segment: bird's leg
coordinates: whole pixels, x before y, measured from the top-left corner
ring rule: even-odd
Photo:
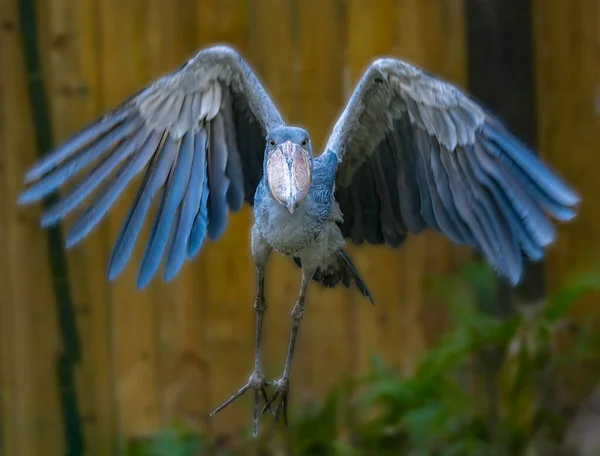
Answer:
[[[214,410],[210,416],[212,416],[219,412],[251,389],[254,391],[253,435],[256,436],[258,429],[259,403],[261,393],[266,403],[267,400],[266,388],[269,384],[264,377],[262,370],[262,358],[261,351],[262,337],[263,319],[266,308],[264,296],[264,280],[266,263],[271,249],[263,246],[259,247],[259,251],[255,252],[255,239],[253,239],[253,252],[255,261],[257,268],[257,289],[254,307],[256,319],[255,356],[254,369],[248,380],[248,382],[233,395]],[[269,409],[273,413],[268,404],[263,410]]]
[[[304,313],[304,306],[307,287],[314,274],[314,269],[309,270],[303,267],[302,274],[302,278],[299,295],[296,303],[293,308],[291,313],[292,319],[292,327],[284,371],[281,378],[275,382],[276,390],[263,409],[262,413],[269,409],[271,404],[279,397],[279,401],[275,411],[275,421],[277,421],[280,413],[283,413],[284,424],[287,426],[287,409],[289,389],[289,379],[298,330]]]

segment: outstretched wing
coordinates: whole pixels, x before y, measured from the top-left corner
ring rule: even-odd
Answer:
[[[215,46],[201,51],[178,70],[157,80],[75,135],[34,165],[24,177],[29,186],[18,201],[22,204],[35,202],[69,182],[76,185],[43,215],[42,225],[46,227],[57,223],[91,196],[96,194],[69,231],[66,239],[67,247],[76,244],[98,224],[134,177],[144,170],[141,183],[113,250],[109,267],[109,278],[114,278],[121,272],[128,260],[154,197],[160,192],[159,203],[138,276],[138,287],[144,287],[155,274],[166,250],[165,279],[172,280],[185,260],[198,252],[207,234],[213,240],[218,239],[226,228],[228,211],[239,211],[244,201],[253,204],[255,190],[261,178],[265,136],[271,129],[284,124],[283,119],[247,63],[231,47]]]
[[[513,284],[519,283],[523,271],[521,250],[533,261],[543,257],[543,249],[555,239],[555,229],[548,216],[564,221],[573,219],[579,198],[574,191],[538,159],[535,154],[516,138],[496,119],[454,86],[401,61],[394,59],[378,59],[368,68],[335,126],[326,147],[336,153],[340,162],[336,183],[336,196],[344,216],[342,232],[354,242],[400,246],[408,232],[417,233],[428,227],[439,231],[456,243],[470,245],[483,252],[493,267]]]

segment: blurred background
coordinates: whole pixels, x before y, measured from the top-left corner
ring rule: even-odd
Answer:
[[[597,455],[600,448],[600,390],[595,393],[600,371],[598,304],[600,249],[600,210],[598,204],[600,157],[600,0],[0,0],[0,455],[197,455],[201,454],[420,455]],[[464,88],[495,112],[583,195],[577,220],[559,227],[559,237],[543,264],[531,266],[524,282],[515,292],[506,288],[473,253],[429,232],[410,238],[400,250],[350,245],[349,251],[375,298],[374,308],[356,292],[311,286],[292,374],[292,413],[288,430],[263,415],[257,439],[251,439],[251,396],[238,401],[212,419],[207,415],[243,383],[253,368],[255,276],[249,249],[250,210],[231,216],[227,231],[219,243],[206,244],[197,259],[186,265],[172,284],[156,280],[144,292],[134,289],[140,251],[122,276],[110,285],[105,277],[108,257],[132,196],[133,188],[103,224],[78,247],[64,251],[60,229],[44,231],[39,228],[40,210],[16,206],[25,170],[43,153],[149,82],[180,65],[202,47],[225,42],[238,49],[254,69],[288,122],[306,126],[319,150],[362,72],[376,56],[389,55],[405,59]],[[291,261],[275,256],[268,269],[264,358],[267,378],[277,378],[283,366],[300,275]]]

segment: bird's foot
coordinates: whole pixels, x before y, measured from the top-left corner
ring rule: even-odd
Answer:
[[[270,406],[279,398],[274,414],[274,420],[278,421],[280,413],[282,413],[285,426],[287,426],[287,410],[289,390],[289,378],[284,376],[279,380],[272,383],[276,385],[276,389],[271,398],[268,400],[261,413],[264,413],[267,409],[273,414]]]
[[[263,409],[262,414],[265,410],[269,410],[273,414],[267,397],[266,388],[270,384],[264,377],[260,371],[254,371],[246,384],[227,400],[217,407],[209,416],[212,416],[218,413],[244,394],[251,389],[254,391],[254,403],[253,426],[253,434],[256,438],[258,427],[259,405],[259,394],[262,394],[262,396],[267,403]]]

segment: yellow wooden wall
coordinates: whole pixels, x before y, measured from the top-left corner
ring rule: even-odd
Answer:
[[[60,141],[152,79],[177,67],[200,47],[219,42],[230,43],[242,52],[266,86],[288,121],[306,126],[320,146],[365,66],[377,55],[390,54],[406,59],[461,85],[467,84],[464,0],[38,0],[38,26],[55,138]],[[112,455],[120,439],[147,434],[173,420],[182,420],[203,431],[225,433],[250,424],[249,399],[241,400],[211,420],[206,415],[244,382],[252,369],[254,332],[254,273],[249,253],[248,230],[252,214],[247,209],[232,217],[222,241],[212,244],[169,285],[158,280],[142,293],[134,287],[140,251],[120,279],[110,285],[104,277],[110,248],[124,218],[131,190],[111,216],[80,246],[68,252],[70,276],[82,346],[82,360],[76,371],[77,393],[89,455]],[[65,449],[55,367],[59,341],[45,234],[38,225],[39,210],[15,206],[24,171],[36,158],[18,22],[17,0],[0,0],[0,375],[2,444],[7,455],[60,455]],[[424,292],[427,278],[453,270],[470,255],[431,233],[412,238],[400,252],[382,248],[348,248],[374,295],[375,309],[356,293],[311,287],[293,371],[293,402],[298,403],[320,397],[346,374],[365,372],[375,354],[409,372],[444,325],[444,316]],[[584,197],[580,219],[563,229],[548,263],[552,285],[578,267],[600,260],[599,242],[600,218],[595,196],[600,159],[598,148],[599,0],[536,0],[535,35],[541,154],[577,186]],[[265,342],[266,373],[272,379],[280,374],[289,335],[291,310],[299,282],[299,270],[288,260],[274,257],[268,272]]]

